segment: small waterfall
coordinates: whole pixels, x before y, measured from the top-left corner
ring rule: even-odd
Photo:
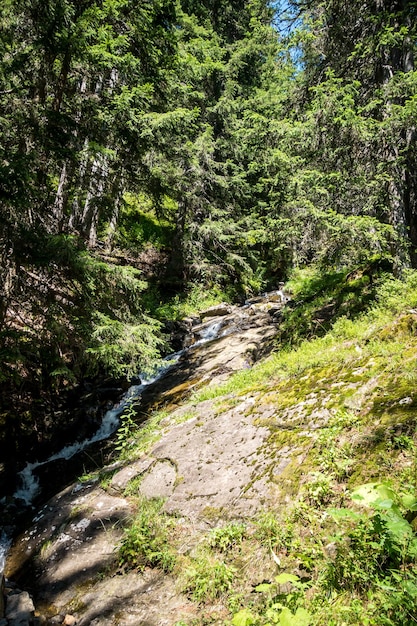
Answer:
[[[106,439],[114,433],[119,426],[121,413],[133,402],[137,401],[146,387],[157,382],[166,372],[176,364],[186,350],[182,350],[166,357],[163,364],[150,377],[144,374],[139,376],[142,382],[140,385],[132,385],[123,396],[119,404],[106,412],[98,429],[91,438],[68,445],[44,461],[27,463],[24,469],[19,473],[20,481],[20,486],[13,495],[14,499],[23,501],[26,505],[30,505],[40,490],[39,480],[34,473],[37,468],[59,459],[67,460],[84,450],[92,444]],[[200,343],[216,338],[215,329],[210,327]]]
[[[199,333],[200,339],[194,343],[191,347],[195,347],[202,344],[213,340],[217,338],[222,327],[224,322],[221,319],[220,321],[214,322],[201,330]]]
[[[204,343],[212,341],[220,337],[239,331],[239,324],[232,323],[229,316],[218,317],[194,330],[197,341],[188,347],[165,358],[163,363],[152,376],[140,375],[141,384],[131,386],[118,404],[105,413],[100,426],[92,437],[83,441],[78,441],[68,445],[44,461],[36,461],[28,463],[20,473],[20,485],[14,494],[14,499],[17,506],[23,502],[29,507],[40,490],[39,480],[35,474],[36,469],[49,463],[60,459],[67,460],[84,450],[92,444],[106,439],[116,431],[120,423],[120,415],[131,403],[137,401],[146,387],[155,383],[161,379],[167,371],[173,367],[183,355]],[[276,301],[284,304],[288,299],[281,289],[277,291],[249,300],[241,308],[242,312],[254,303],[265,301],[270,302]],[[0,574],[2,571],[11,541],[11,538],[7,528],[2,529],[0,520]],[[0,504],[7,505],[4,497]]]
[[[11,544],[11,539],[9,535],[8,536],[6,532],[2,531],[0,534],[0,575],[1,575],[4,569],[6,557],[8,551]]]

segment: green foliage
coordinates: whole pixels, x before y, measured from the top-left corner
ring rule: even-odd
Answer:
[[[415,142],[409,143],[412,124],[405,111],[413,109],[413,97],[407,86],[414,82],[415,7],[394,5],[384,1],[380,7],[354,2],[343,6],[336,2],[323,2],[319,0],[311,4],[297,3],[307,31],[299,40],[304,48],[304,72],[302,78],[306,90],[302,93],[308,99],[299,149],[306,160],[306,169],[315,170],[328,181],[321,185],[313,184],[311,191],[307,189],[305,193],[315,209],[331,209],[348,216],[370,216],[382,223],[389,223],[395,234],[390,248],[397,264],[415,263],[416,236],[412,224],[416,215],[409,199],[415,192],[416,180],[408,176],[415,156]],[[357,11],[361,11],[361,25],[357,21]],[[384,234],[381,240],[382,246],[387,240]],[[396,92],[399,83],[403,88]]]
[[[202,554],[186,570],[183,574],[183,591],[189,594],[192,599],[198,603],[213,600],[220,597],[230,590],[236,573],[236,569],[228,565],[221,560],[206,554]]]
[[[142,324],[128,324],[113,319],[103,314],[96,313],[93,320],[94,324],[92,332],[90,346],[86,348],[85,353],[88,359],[89,372],[96,373],[102,369],[116,377],[123,376],[131,377],[140,372],[152,372],[160,356],[159,349],[163,344],[162,339],[154,332],[160,329],[159,324],[150,318],[145,316]]]
[[[278,624],[282,626],[310,626],[312,623],[312,616],[305,608],[296,605],[304,599],[302,598],[307,587],[304,583],[301,583],[298,576],[285,572],[275,577],[274,583],[265,583],[258,585],[255,589],[256,592],[268,595],[269,599],[265,608],[262,612],[262,616],[258,616],[248,609],[243,609],[234,615],[232,621],[233,626],[248,626],[252,625],[267,626],[272,626],[272,624]]]
[[[283,317],[279,332],[280,340],[294,344],[306,337],[311,337],[323,335],[337,322],[338,318],[355,318],[371,304],[375,297],[379,282],[384,282],[378,278],[384,279],[384,270],[389,266],[389,262],[383,259],[377,258],[368,263],[345,271],[324,273],[316,267],[310,267],[305,270],[294,270],[287,284],[287,289],[293,292],[293,304],[283,312]]]
[[[116,442],[115,451],[119,452],[120,455],[123,459],[135,443],[135,435],[137,434],[138,426],[135,421],[136,411],[133,405],[129,405],[127,409],[124,410],[120,417],[120,424],[116,434]]]
[[[271,550],[275,550],[286,549],[292,538],[292,530],[291,525],[287,524],[283,525],[282,522],[274,512],[268,511],[262,511],[258,516],[256,522],[256,536],[260,542]]]
[[[245,537],[246,529],[245,525],[241,523],[231,523],[225,526],[213,529],[210,533],[208,539],[208,545],[222,553],[226,553],[231,550],[237,549]]]
[[[187,292],[175,296],[171,299],[163,303],[157,302],[153,302],[151,307],[157,319],[166,320],[180,320],[190,315],[197,314],[205,309],[223,302],[230,302],[232,299],[232,294],[216,286],[210,287],[206,286],[202,283],[194,283]]]
[[[147,566],[160,568],[166,572],[170,572],[175,564],[175,555],[169,544],[169,531],[171,527],[171,522],[168,516],[160,511],[164,501],[155,499],[151,500],[142,499],[139,511],[132,523],[125,531],[119,550],[119,562],[124,568],[142,570]]]
[[[114,244],[126,250],[130,250],[134,253],[140,251],[146,247],[152,246],[157,249],[161,249],[170,245],[173,233],[173,226],[165,219],[156,215],[150,198],[143,195],[134,196],[133,194],[125,194],[124,201],[120,213],[117,231],[115,235]]]

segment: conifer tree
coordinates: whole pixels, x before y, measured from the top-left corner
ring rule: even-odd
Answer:
[[[415,160],[416,156],[415,135],[415,71],[414,67],[416,15],[416,4],[400,0],[394,3],[381,0],[370,0],[365,2],[342,3],[338,2],[297,2],[292,5],[304,19],[304,103],[308,106],[313,124],[313,145],[322,164],[321,170],[326,190],[332,187],[324,180],[330,175],[340,182],[341,173],[345,181],[337,185],[338,200],[331,193],[330,198],[337,210],[353,216],[374,216],[379,222],[392,227],[391,252],[398,266],[410,263],[415,266],[417,245],[415,197],[416,193]],[[342,198],[345,206],[340,209],[337,205]]]

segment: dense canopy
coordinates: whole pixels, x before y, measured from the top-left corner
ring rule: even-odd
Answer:
[[[191,294],[215,293],[238,299],[276,285],[297,266],[313,263],[328,269],[350,268],[378,260],[399,275],[404,267],[417,265],[416,167],[416,4],[408,1],[363,0],[345,3],[334,0],[305,0],[286,2],[219,0],[45,0],[39,1],[4,0],[0,20],[0,213],[0,335],[2,412],[21,426],[21,401],[39,401],[92,375],[130,376],[152,366],[167,345],[163,325],[169,305]]]

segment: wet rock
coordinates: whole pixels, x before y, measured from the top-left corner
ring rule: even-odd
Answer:
[[[271,429],[255,421],[257,398],[255,392],[234,402],[220,414],[214,401],[201,402],[191,416],[182,415],[178,406],[191,390],[205,384],[216,384],[226,379],[235,371],[249,367],[262,355],[270,350],[276,331],[271,312],[282,303],[271,299],[266,310],[226,306],[207,309],[200,318],[191,318],[185,321],[198,342],[212,326],[218,325],[221,331],[215,340],[193,346],[155,386],[148,385],[138,402],[142,414],[160,405],[169,406],[167,421],[161,425],[160,439],[146,456],[117,471],[104,491],[97,482],[72,485],[56,495],[37,513],[32,526],[23,535],[18,546],[13,548],[8,561],[9,567],[18,571],[23,561],[32,560],[35,569],[24,573],[23,583],[31,588],[36,584],[36,596],[41,606],[53,606],[59,614],[45,623],[70,626],[114,626],[117,614],[117,623],[126,626],[142,623],[151,626],[161,626],[192,618],[194,608],[187,597],[178,592],[176,579],[156,571],[121,573],[117,549],[123,536],[123,527],[136,510],[135,501],[120,497],[128,483],[137,476],[141,476],[137,489],[144,496],[166,498],[165,511],[181,515],[185,519],[181,549],[185,553],[191,549],[197,532],[223,511],[233,516],[250,516],[269,500],[276,501],[276,489],[269,477],[279,475],[289,462],[290,454],[282,451],[272,459],[264,452]],[[52,476],[42,469],[37,474],[55,486],[55,475],[62,478],[64,463],[57,461],[50,466]]]
[[[200,316],[194,315],[195,316],[191,316],[183,318],[182,323],[187,329],[190,329],[194,326],[202,322]]]

